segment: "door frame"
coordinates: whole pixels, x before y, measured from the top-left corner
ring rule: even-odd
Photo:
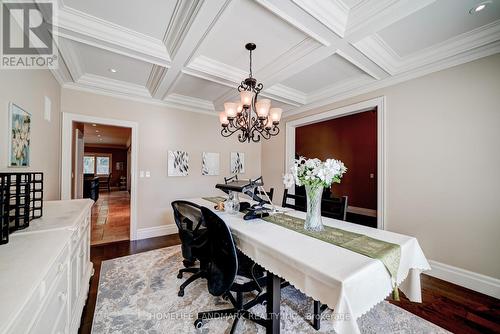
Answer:
[[[71,186],[72,180],[71,176],[72,170],[71,162],[72,152],[72,122],[92,123],[131,128],[131,173],[130,208],[130,240],[137,240],[137,219],[138,169],[138,124],[137,122],[85,115],[62,112],[62,143],[61,147],[62,151],[61,162],[61,200],[67,200],[71,199]]]
[[[385,147],[386,143],[385,136],[385,96],[381,96],[372,99],[353,104],[294,120],[286,123],[286,143],[285,170],[289,171],[294,162],[295,154],[296,127],[307,125],[342,117],[371,110],[375,107],[377,108],[377,229],[385,229],[386,212],[385,208],[386,188],[386,151]]]

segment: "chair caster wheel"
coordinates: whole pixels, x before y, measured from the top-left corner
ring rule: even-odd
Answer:
[[[179,290],[178,295],[179,297],[183,297],[184,295],[184,290]]]
[[[178,273],[177,277],[178,279],[182,279],[183,275],[182,273]]]
[[[197,319],[196,321],[195,319],[194,325],[196,329],[201,329],[201,328],[203,325],[203,320],[201,319]]]

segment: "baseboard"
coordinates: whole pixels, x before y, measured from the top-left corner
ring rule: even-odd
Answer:
[[[498,279],[477,273],[456,267],[431,260],[429,260],[432,270],[425,272],[425,274],[459,285],[495,298],[500,299],[500,279]]]
[[[170,225],[165,225],[146,228],[141,228],[137,230],[137,238],[138,240],[143,239],[161,236],[167,235],[174,234],[178,232],[177,226],[173,224],[168,224]]]
[[[373,217],[377,217],[377,210],[364,208],[351,206],[348,206],[347,208],[347,212],[356,214],[361,215]]]

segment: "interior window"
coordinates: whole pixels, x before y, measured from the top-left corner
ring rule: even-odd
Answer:
[[[83,162],[84,164],[84,174],[94,174],[95,172],[95,157],[93,156],[84,156]]]
[[[110,172],[110,158],[108,157],[101,157],[97,156],[96,159],[96,170],[98,175],[108,175]]]

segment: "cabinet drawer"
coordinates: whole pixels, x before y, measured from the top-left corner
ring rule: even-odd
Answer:
[[[59,323],[57,321],[61,316],[66,323],[68,322],[68,278],[68,268],[65,264],[62,274],[58,278],[53,287],[49,292],[46,299],[36,320],[29,333],[53,333],[54,326]]]

